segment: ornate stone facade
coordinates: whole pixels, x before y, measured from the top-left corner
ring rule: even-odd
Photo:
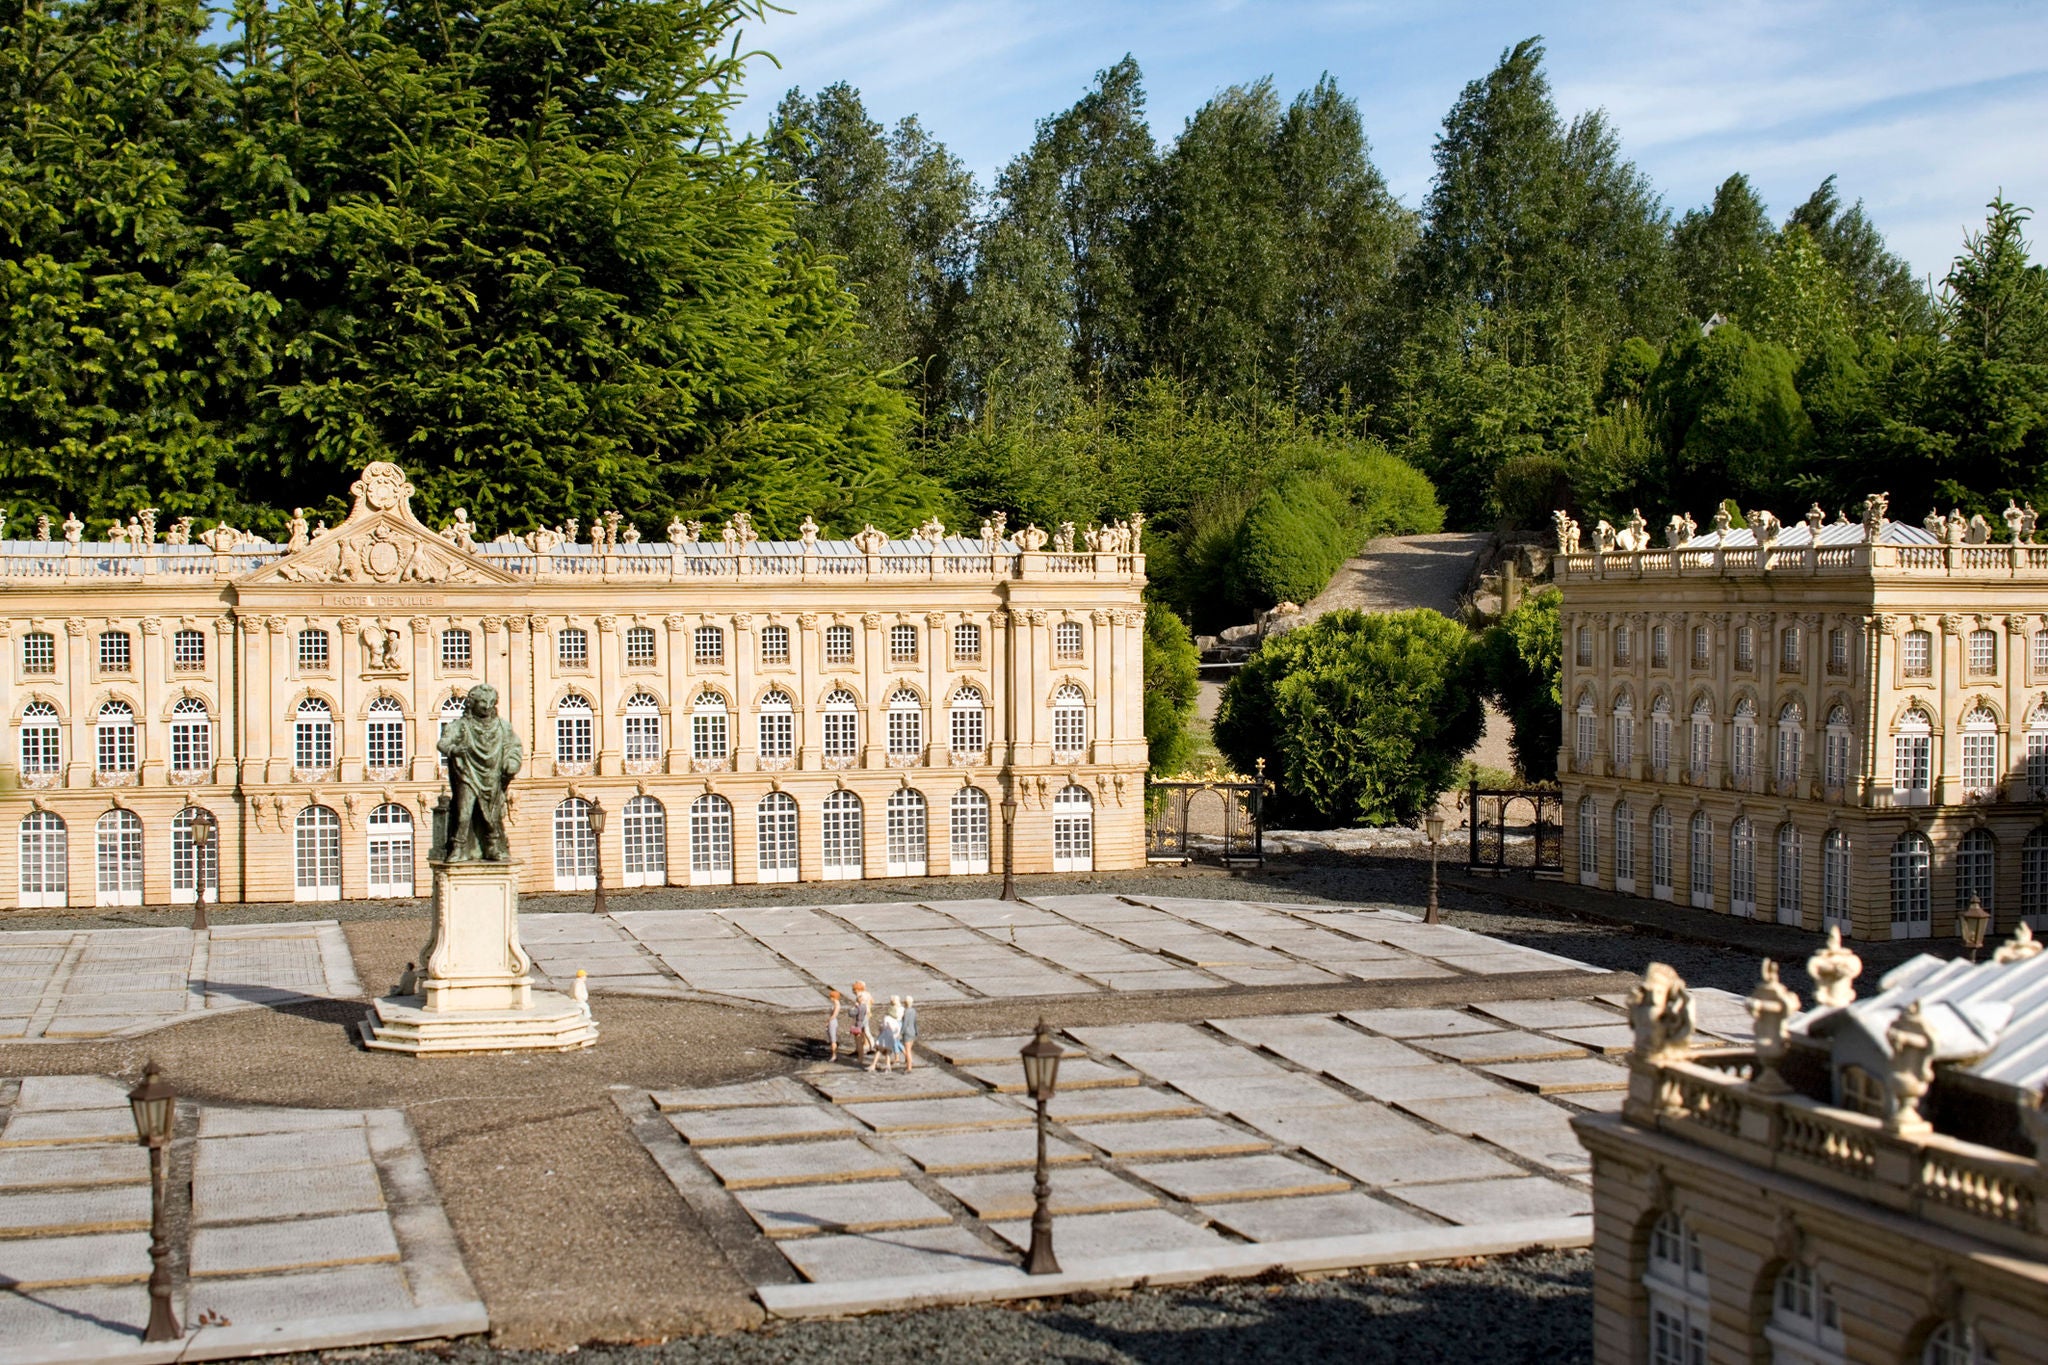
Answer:
[[[1696,532],[1687,519],[1671,519],[1668,548],[1636,549],[1639,528],[1596,536],[1594,549],[1578,549],[1579,528],[1560,514],[1556,578],[1563,592],[1562,749],[1567,874],[1587,884],[1816,929],[1834,925],[1858,939],[1954,934],[1955,918],[1976,895],[2002,931],[2023,917],[2048,926],[2048,602],[2048,546],[2034,545],[2031,514],[2014,508],[2015,541],[1991,545],[1979,526],[1932,518],[1941,533],[1888,520],[1879,496],[1860,522],[1827,522],[1818,507],[1793,524],[1752,512],[1749,529]]]
[[[197,894],[256,901],[423,894],[431,808],[444,783],[434,744],[467,688],[491,683],[529,756],[512,790],[512,847],[527,892],[612,886],[831,879],[1001,871],[1005,798],[1013,802],[1018,872],[1143,865],[1142,556],[1128,527],[1095,552],[1045,554],[999,536],[896,540],[871,527],[854,541],[762,541],[740,517],[717,538],[681,525],[653,544],[613,516],[595,524],[482,542],[464,513],[438,534],[415,519],[403,471],[373,463],[356,483],[353,514],[332,530],[296,518],[283,546],[225,527],[157,542],[153,520],[97,544],[67,524],[64,539],[0,542],[0,635],[11,658],[0,676],[11,733],[0,763],[0,879],[21,906],[188,903]]]

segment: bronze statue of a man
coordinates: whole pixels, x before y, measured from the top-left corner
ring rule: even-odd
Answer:
[[[498,715],[496,689],[484,683],[469,690],[464,700],[464,716],[450,724],[438,742],[438,752],[447,759],[452,790],[446,860],[451,861],[509,861],[509,850],[506,829],[507,787],[523,763],[523,746],[512,726]]]

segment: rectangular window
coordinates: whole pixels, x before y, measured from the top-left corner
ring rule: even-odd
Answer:
[[[839,711],[828,711],[824,715],[823,753],[829,757],[850,757],[856,752],[858,718],[857,713],[851,710]]]
[[[1668,771],[1670,764],[1671,734],[1671,720],[1666,716],[1653,715],[1651,723],[1651,747],[1650,764],[1654,772],[1662,774]]]
[[[580,765],[591,763],[593,751],[593,721],[588,711],[579,713],[558,715],[556,726],[557,762]]]
[[[918,658],[918,628],[912,625],[896,625],[891,627],[889,639],[890,658],[892,663],[915,663]]]
[[[693,634],[693,660],[696,665],[706,666],[723,664],[725,657],[725,636],[721,627],[705,625],[697,627]]]
[[[131,666],[132,649],[130,635],[125,632],[109,631],[99,635],[99,666],[102,672],[127,672]]]
[[[648,763],[658,761],[661,754],[661,726],[659,712],[630,710],[624,718],[624,756],[626,761]]]
[[[170,735],[171,767],[174,772],[186,774],[202,771],[212,765],[211,740],[211,725],[205,718],[179,719],[173,721]]]
[[[405,762],[404,725],[403,717],[376,717],[368,723],[366,731],[366,765],[369,769],[387,771],[399,769]]]
[[[576,627],[564,627],[558,635],[557,652],[558,666],[570,668],[582,668],[587,666],[589,657],[588,636],[584,629]]]
[[[854,635],[851,627],[844,625],[834,625],[827,628],[825,635],[825,663],[851,665],[854,661]]]
[[[787,665],[790,661],[790,633],[787,627],[779,625],[770,625],[763,628],[760,639],[761,664],[766,665]]]
[[[1798,673],[1801,668],[1803,640],[1799,626],[1788,626],[1780,634],[1780,671],[1784,673]]]
[[[297,637],[297,658],[299,668],[309,670],[320,670],[328,667],[330,660],[330,641],[328,632],[321,629],[299,630]]]
[[[1970,672],[1981,676],[1995,674],[1997,666],[1996,632],[1988,629],[1973,630],[1968,637],[1968,656]]]
[[[1667,810],[1660,807],[1653,813],[1651,823],[1652,893],[1670,894],[1673,884],[1671,836],[1671,821]]]
[[[173,640],[172,662],[174,671],[187,672],[203,671],[206,663],[206,644],[204,632],[196,629],[181,629],[174,633]]]
[[[631,626],[625,633],[625,664],[631,667],[652,667],[656,661],[656,637],[653,628],[645,626]]]
[[[725,758],[728,752],[727,713],[723,708],[715,710],[701,708],[692,712],[692,757],[699,760],[711,760]]]
[[[1753,776],[1755,768],[1756,730],[1754,722],[1737,719],[1731,727],[1731,746],[1730,763],[1732,774],[1738,782],[1747,783]]]
[[[1964,793],[1970,796],[1980,796],[1990,793],[1997,785],[1997,751],[1999,738],[1995,730],[1966,730],[1962,737],[1962,781]]]
[[[333,767],[333,727],[330,719],[301,719],[294,723],[294,767],[302,771],[323,771]]]
[[[1705,775],[1711,763],[1713,724],[1711,717],[1695,712],[1690,724],[1689,745],[1689,760],[1691,774],[1697,779]]]
[[[1754,667],[1754,633],[1752,627],[1746,625],[1737,627],[1735,645],[1735,667],[1741,671],[1751,671]]]
[[[1901,649],[1901,665],[1904,676],[1912,678],[1932,677],[1931,648],[1931,634],[1923,630],[1909,631],[1903,638]]]
[[[2033,637],[2032,658],[2037,681],[2048,675],[2048,630],[2037,631]]]
[[[44,632],[34,632],[24,636],[22,648],[23,672],[31,674],[51,674],[55,672],[55,636]]]
[[[960,624],[955,627],[953,633],[953,649],[955,661],[963,663],[980,661],[982,645],[981,627],[975,624]]]
[[[955,707],[950,713],[951,752],[962,755],[979,754],[986,748],[985,729],[985,710],[979,705]]]
[[[1704,668],[1709,665],[1711,657],[1711,638],[1710,627],[1703,625],[1696,625],[1692,632],[1692,665],[1696,668]]]
[[[2036,800],[2048,798],[2048,729],[2030,729],[2026,736],[2026,764],[2027,780]]]
[[[1632,641],[1630,629],[1626,624],[1620,624],[1615,627],[1613,632],[1614,646],[1614,662],[1618,665],[1628,665],[1631,661],[1631,653]]]
[[[1592,633],[1590,627],[1579,626],[1576,631],[1575,640],[1575,653],[1576,663],[1580,666],[1591,666],[1593,659]]]
[[[769,759],[786,759],[793,755],[793,713],[788,710],[772,710],[761,713],[759,720],[760,756]]]
[[[1923,793],[1929,791],[1931,739],[1927,734],[1902,734],[1895,738],[1895,757],[1894,788],[1902,794]]]
[[[1848,633],[1845,629],[1838,628],[1828,631],[1828,670],[1831,674],[1842,675],[1847,673],[1849,656]]]
[[[1845,788],[1848,769],[1850,736],[1846,728],[1832,725],[1826,732],[1824,758],[1824,786],[1833,789]]]
[[[1653,667],[1662,668],[1669,666],[1669,633],[1667,627],[1661,625],[1651,628],[1651,661]]]
[[[1055,628],[1055,657],[1062,661],[1077,661],[1083,658],[1084,634],[1081,623],[1066,621],[1057,624]]]
[[[468,669],[472,662],[472,633],[465,629],[444,629],[440,635],[440,654],[442,667],[446,669]]]

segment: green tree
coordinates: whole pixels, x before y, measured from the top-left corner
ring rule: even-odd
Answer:
[[[1164,777],[1182,771],[1194,747],[1188,727],[1199,693],[1198,656],[1186,624],[1169,608],[1157,601],[1147,603],[1143,649],[1144,719],[1151,774]]]
[[[1668,487],[1737,498],[1743,506],[1771,505],[1783,499],[1810,439],[1810,425],[1794,382],[1795,359],[1781,346],[1752,337],[1738,324],[1730,322],[1672,348],[1660,366],[1651,389],[1651,403],[1670,461]]]
[[[1889,251],[1881,234],[1868,218],[1860,201],[1846,210],[1842,209],[1834,175],[1830,175],[1789,218],[1787,226],[1805,228],[1844,282],[1848,306],[1857,329],[1898,337],[1931,334],[1938,319],[1927,289],[1913,274],[1907,263]]]
[[[1678,276],[1684,308],[1696,321],[1704,323],[1716,314],[1733,315],[1745,298],[1750,281],[1763,269],[1775,236],[1765,205],[1745,175],[1731,174],[1716,190],[1711,207],[1688,211],[1672,229],[1672,259]]]
[[[1327,613],[1310,624],[1268,639],[1227,686],[1213,730],[1218,747],[1238,770],[1250,772],[1261,758],[1277,789],[1269,805],[1273,821],[1321,826],[1413,822],[1456,782],[1462,757],[1481,735],[1483,714],[1470,657],[1471,639],[1462,626],[1428,609],[1379,616],[1346,610]]]
[[[1485,689],[1508,718],[1511,730],[1510,745],[1517,769],[1525,781],[1544,782],[1556,780],[1562,721],[1560,685],[1562,642],[1560,616],[1561,594],[1553,588],[1531,593],[1482,635],[1477,649]]]

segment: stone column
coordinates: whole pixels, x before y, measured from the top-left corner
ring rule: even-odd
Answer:
[[[137,707],[137,783],[144,787],[164,784],[167,762],[168,726],[159,723],[156,718],[166,701],[164,683],[169,674],[162,619],[148,616],[140,621],[140,640],[136,659]],[[161,861],[144,857],[145,877],[153,861]],[[151,903],[146,891],[145,903]]]
[[[754,720],[753,697],[755,667],[758,661],[758,643],[753,628],[753,615],[748,612],[736,612],[732,618],[732,703],[729,719],[729,745],[735,771],[754,771],[758,768],[756,747],[757,725],[749,723]],[[737,840],[738,810],[735,805],[735,842],[734,853],[735,877],[738,869],[738,844]]]
[[[623,772],[623,716],[621,710],[624,698],[613,682],[622,674],[617,616],[607,613],[597,616],[592,703],[596,714],[596,746],[592,774],[617,774]]]
[[[687,683],[684,666],[684,654],[687,638],[687,621],[681,614],[671,614],[664,617],[666,644],[664,661],[669,712],[665,729],[666,748],[665,771],[672,774],[689,772],[688,750],[685,745],[688,722],[688,702],[684,694]]]
[[[882,650],[882,619],[879,613],[867,612],[861,616],[862,628],[858,648],[866,713],[863,717],[859,766],[865,769],[886,768],[886,700],[883,695],[883,665],[886,657],[878,657]],[[875,572],[871,556],[870,573]]]
[[[282,614],[265,617],[264,666],[269,685],[267,698],[252,688],[263,711],[258,727],[265,739],[264,783],[288,782],[291,770],[292,720],[285,712],[294,683],[289,674],[291,667],[286,636],[288,621]],[[286,751],[279,754],[280,745]]]
[[[542,614],[526,618],[528,631],[526,660],[530,669],[528,713],[530,717],[532,747],[531,770],[533,777],[552,776],[556,757],[553,728],[550,722],[550,709],[552,704],[554,648],[550,619]]]
[[[1963,652],[1969,623],[1959,614],[1947,613],[1939,618],[1938,646],[1940,650],[1936,678],[1938,690],[1934,722],[1931,802],[1936,805],[1947,805],[1959,799],[1961,792],[1960,702],[1963,695]]]
[[[822,687],[820,620],[817,613],[805,612],[798,615],[793,657],[797,669],[792,741],[796,752],[796,770],[813,772],[821,766],[821,724],[814,721],[814,713],[821,700],[819,693]],[[800,857],[809,856],[809,847],[816,839],[800,839]]]
[[[927,628],[926,685],[929,719],[927,728],[924,761],[928,767],[941,760],[950,747],[950,737],[946,730],[948,699],[948,672],[950,664],[950,642],[948,638],[948,618],[945,612],[933,611],[924,615]],[[928,810],[928,830],[936,824]]]
[[[434,656],[435,635],[432,619],[417,614],[409,619],[413,662],[410,671],[409,705],[414,718],[414,737],[408,748],[407,776],[412,781],[431,781],[435,779],[436,747],[438,739],[438,710],[434,702],[435,691]],[[501,708],[509,704],[509,697],[501,697]],[[415,847],[423,842],[415,829]]]

